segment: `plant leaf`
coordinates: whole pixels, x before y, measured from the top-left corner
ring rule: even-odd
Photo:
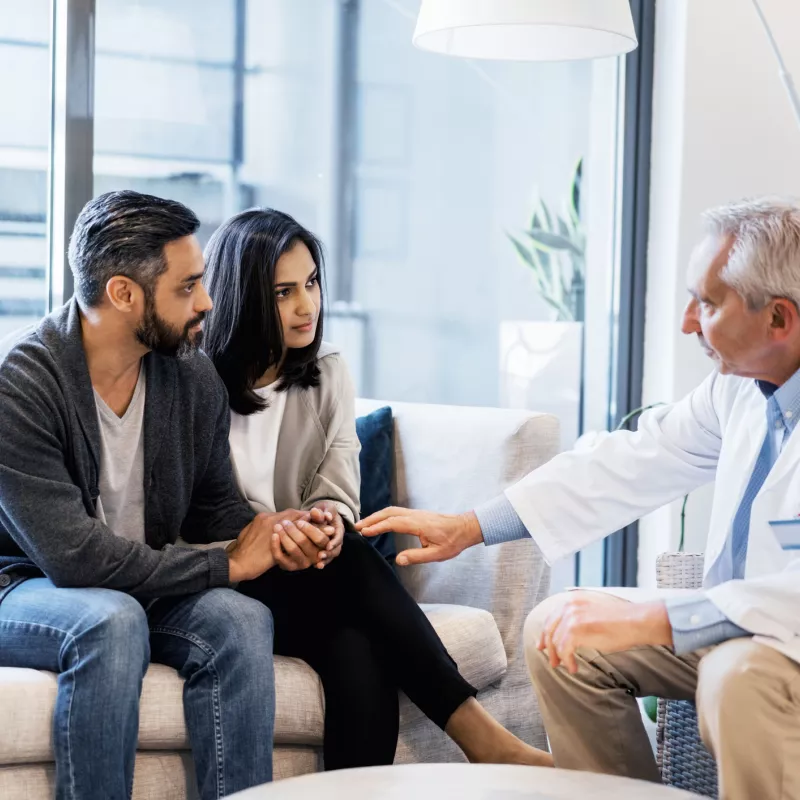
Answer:
[[[540,208],[541,202],[538,198],[531,218],[529,228],[538,228],[544,226],[544,221],[540,213]]]
[[[571,241],[573,240],[573,231],[565,220],[559,215],[557,218],[558,231],[560,235],[567,239]]]
[[[564,296],[561,279],[561,264],[557,254],[550,258],[549,265],[547,272],[551,296],[562,304]]]
[[[547,224],[541,213],[542,202],[538,199],[536,209],[533,214],[531,220],[531,229],[537,229],[541,228]],[[551,266],[550,262],[551,258],[550,253],[544,250],[538,249],[537,254],[540,258],[542,267],[549,270]]]
[[[531,270],[538,289],[539,294],[545,302],[558,312],[558,320],[571,321],[575,318],[570,310],[563,302],[564,293],[558,271],[554,272],[551,268],[555,262],[555,258],[551,259],[549,255],[526,247],[519,239],[507,232],[506,235],[521,259]],[[546,267],[540,260],[544,256],[548,257]]]
[[[541,296],[544,301],[558,312],[558,321],[574,321],[573,315],[567,307],[562,303],[546,294],[542,293]]]
[[[554,226],[551,212],[545,202],[540,199],[539,202],[538,212],[541,218],[542,224],[535,226],[531,226],[532,230],[537,227],[546,231],[550,232],[554,231]]]
[[[581,212],[581,196],[582,184],[583,158],[581,157],[578,161],[573,172],[570,193],[570,208],[569,206],[570,215],[577,226],[580,226]]]
[[[535,278],[539,286],[541,291],[550,291],[549,274],[543,267],[538,254],[535,250],[531,250],[511,234],[507,233],[507,236],[512,243],[518,255],[525,264],[532,269]]]
[[[568,238],[560,234],[554,233],[539,228],[535,228],[526,231],[527,235],[531,238],[536,248],[541,251],[568,251],[579,256],[583,255],[582,251]]]
[[[529,249],[522,244],[516,237],[509,233],[506,233],[507,238],[510,240],[518,255],[527,265],[532,267],[536,266],[534,262],[534,256]]]

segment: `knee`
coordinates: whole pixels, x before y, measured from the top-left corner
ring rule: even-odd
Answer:
[[[274,628],[272,615],[270,609],[259,601],[245,596],[231,589],[215,589],[206,593],[199,609],[203,619],[204,637],[215,651],[230,650],[236,652],[239,659],[261,660],[272,657]]]
[[[549,662],[545,653],[538,648],[539,642],[547,622],[551,615],[563,607],[571,593],[565,592],[548,597],[537,605],[529,614],[526,620],[523,631],[523,638],[526,661],[532,678],[535,682],[540,669],[549,669]]]
[[[538,642],[549,618],[560,610],[572,599],[595,595],[596,593],[580,591],[569,591],[550,596],[537,605],[528,615],[524,627],[523,635],[526,652],[538,651]]]
[[[576,590],[563,592],[548,597],[533,609],[528,616],[524,625],[523,638],[526,658],[530,672],[534,677],[539,669],[550,668],[546,654],[537,647],[550,617],[561,611],[568,602],[580,600],[596,603],[612,603],[625,602],[611,595],[602,592],[587,590]]]
[[[76,628],[72,646],[65,649],[65,655],[83,659],[93,657],[112,683],[119,683],[123,676],[128,676],[138,681],[146,671],[150,659],[149,629],[146,614],[140,603],[128,595],[121,592],[101,589],[77,590],[86,593],[79,624]]]
[[[547,620],[554,611],[562,606],[567,599],[563,596],[567,593],[560,593],[547,598],[537,605],[529,614],[525,622],[524,629],[524,640],[526,649],[533,647],[535,648],[544,629]]]
[[[734,725],[738,722],[752,724],[754,703],[761,707],[774,682],[767,663],[775,651],[755,643],[749,637],[724,642],[702,658],[698,668],[697,705],[701,728],[708,730],[708,723],[715,719],[728,725]]]

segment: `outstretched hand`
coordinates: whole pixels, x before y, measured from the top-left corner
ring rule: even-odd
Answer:
[[[483,541],[482,531],[474,512],[458,515],[448,515],[412,509],[389,507],[364,519],[355,526],[365,536],[370,537],[389,532],[414,535],[420,539],[421,547],[403,551],[396,557],[396,563],[401,566],[431,562],[444,561],[453,558],[467,548]]]

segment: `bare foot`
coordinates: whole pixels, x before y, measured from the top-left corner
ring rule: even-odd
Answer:
[[[550,767],[554,765],[552,756],[527,744],[500,725],[473,697],[461,705],[452,715],[445,729],[448,734],[461,748],[470,762],[477,763],[511,764]]]

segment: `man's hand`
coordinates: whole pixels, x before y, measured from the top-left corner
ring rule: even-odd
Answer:
[[[335,503],[328,500],[324,500],[315,504],[311,512],[318,511],[322,512],[325,525],[333,529],[333,533],[325,548],[325,558],[319,561],[316,566],[321,569],[328,563],[340,554],[342,547],[345,529],[343,520]]]
[[[422,546],[401,552],[396,559],[396,563],[402,566],[413,564],[447,560],[453,558],[467,548],[484,540],[478,519],[473,512],[459,515],[447,515],[418,510],[390,507],[374,514],[361,521],[356,527],[365,537],[375,536],[388,532],[414,535],[420,539]]]
[[[229,560],[229,581],[233,583],[254,579],[273,567],[275,563],[272,547],[273,530],[279,515],[261,513],[256,516],[253,521],[242,530],[234,543],[227,548]],[[309,517],[308,512],[292,512],[291,517],[299,520],[302,516]]]
[[[295,571],[307,569],[313,565],[324,565],[329,557],[326,548],[334,534],[334,528],[327,524],[327,518],[324,512],[316,508],[308,512],[285,511],[280,514],[281,521],[274,526],[272,541],[272,552],[276,565],[287,571]],[[291,515],[302,514],[302,518],[294,520]]]
[[[574,675],[577,671],[576,650],[580,647],[592,648],[604,653],[617,652],[639,646],[669,646],[673,644],[671,627],[664,602],[632,603],[608,596],[609,602],[597,602],[578,595],[556,610],[547,620],[538,644],[539,650],[546,650],[553,668],[563,665]]]

